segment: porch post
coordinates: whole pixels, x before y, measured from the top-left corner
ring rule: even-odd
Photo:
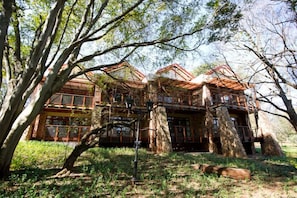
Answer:
[[[220,139],[222,147],[222,153],[224,156],[233,157],[239,157],[243,158],[248,156],[247,155],[238,134],[233,122],[232,121],[229,114],[227,107],[221,106],[217,108],[216,109],[216,114],[218,118],[219,126]]]
[[[158,106],[158,107],[154,109],[156,121],[156,148],[158,153],[167,152],[172,152],[172,143],[169,128],[167,118],[166,108],[161,106]]]

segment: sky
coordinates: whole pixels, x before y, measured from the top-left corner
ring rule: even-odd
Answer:
[[[283,44],[276,33],[274,32],[284,30],[287,39],[291,49],[297,50],[296,39],[297,41],[297,31],[296,24],[285,23],[288,11],[284,5],[284,4],[267,0],[263,0],[254,2],[256,3],[249,9],[244,12],[244,19],[240,25],[246,28],[250,34],[250,38],[249,38],[239,31],[232,39],[230,43],[217,42],[207,46],[203,46],[201,49],[201,56],[196,59],[190,59],[186,61],[184,67],[190,71],[204,62],[223,64],[226,61],[231,66],[234,71],[243,77],[246,82],[254,71],[248,66],[252,65],[254,69],[261,67],[261,61],[252,53],[243,48],[244,44],[252,47],[258,51],[265,53],[268,57],[272,58],[272,62],[277,64],[286,65],[283,59],[279,58],[276,62],[274,57],[269,55],[284,51],[283,50]],[[292,99],[294,105],[297,107],[297,90],[292,88],[287,88],[287,92],[290,99]],[[267,93],[271,87],[267,84],[256,87],[263,93]],[[277,103],[282,104],[279,97],[270,97]],[[263,80],[262,76],[258,76],[258,80]],[[270,108],[269,105],[264,108]],[[253,44],[257,44],[254,47]]]

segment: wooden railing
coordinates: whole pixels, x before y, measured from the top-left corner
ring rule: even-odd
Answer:
[[[45,105],[49,106],[53,106],[68,107],[79,107],[92,108],[93,106],[93,96],[89,96],[70,94],[61,93],[57,93],[53,95],[52,95]]]
[[[176,94],[172,96],[168,96],[167,94],[158,94],[158,97],[157,102],[160,103],[165,104],[180,105],[191,106],[195,106],[199,107],[202,106],[202,100],[200,96],[199,98],[199,95],[181,94]]]
[[[104,147],[110,147],[125,146],[129,147],[134,146],[135,140],[135,131],[133,131],[133,130],[129,132],[127,131],[122,131],[118,130],[120,131],[108,131],[100,136],[100,142],[99,144]],[[140,129],[139,138],[142,147],[148,147],[149,137],[148,132],[149,134],[148,129]]]
[[[46,125],[45,128],[46,131],[45,140],[60,141],[67,141],[65,142],[72,141],[79,141],[86,132],[90,131],[90,126],[78,126],[60,125]]]
[[[176,93],[178,94],[168,96],[167,94],[158,94],[158,97],[157,102],[163,104],[168,104],[186,106],[198,107],[202,107],[203,105],[203,100],[201,96],[201,95],[181,94]],[[247,105],[247,104],[245,96],[243,95],[230,94],[230,95],[221,96],[217,93],[216,95],[212,97],[212,105],[219,105],[223,104],[229,107],[246,109],[247,110],[252,108]]]
[[[147,93],[149,92],[138,95],[133,95],[129,96],[126,94],[122,94],[118,93],[113,96],[111,96],[102,101],[103,104],[108,103],[116,105],[124,105],[128,97],[132,98],[135,106],[145,106],[145,101],[152,100],[155,104],[170,105],[180,106],[186,107],[184,106],[195,107],[203,107],[204,104],[201,92],[200,94],[188,92],[164,93],[165,92]],[[238,108],[242,109],[251,110],[251,107],[247,103],[246,99],[244,95],[235,94],[229,93],[231,94],[222,94],[218,93],[212,95],[212,99],[211,104],[214,105],[219,105],[223,104],[229,107],[234,108]]]
[[[201,143],[202,141],[202,139],[208,138],[209,134],[209,131],[206,129],[201,129],[203,128],[196,130],[192,129],[192,130],[187,132],[185,126],[178,126],[178,125],[173,127],[173,131],[171,131],[172,144],[173,143]]]
[[[213,105],[217,105],[224,104],[228,106],[238,107],[242,107],[246,109],[247,108],[247,104],[246,99],[244,95],[231,94],[225,95],[215,94],[212,99]]]

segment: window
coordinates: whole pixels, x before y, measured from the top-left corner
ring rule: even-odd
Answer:
[[[212,100],[214,104],[216,104],[220,103],[220,95],[216,93],[212,95]]]
[[[47,137],[48,136],[52,138],[54,138],[56,134],[56,128],[53,126],[46,126]]]
[[[62,98],[62,104],[65,105],[71,105],[72,101],[72,96],[70,95],[63,95]]]
[[[67,138],[72,139],[76,139],[83,136],[86,132],[90,130],[91,120],[89,117],[73,117],[53,116],[47,116],[46,121],[45,130],[46,128],[46,137],[52,139],[56,138],[57,139]]]
[[[218,134],[219,127],[219,123],[217,118],[213,118],[213,132],[214,134]]]
[[[74,96],[74,102],[73,102],[75,106],[83,106],[83,101],[84,103],[83,99],[84,100],[83,96]]]
[[[166,96],[164,98],[164,102],[167,103],[172,103],[173,101],[172,97]]]
[[[85,100],[85,106],[87,107],[91,107],[92,105],[92,101],[93,103],[92,97],[86,97]]]
[[[230,99],[228,95],[224,95],[222,98],[222,103],[227,103],[228,104]]]

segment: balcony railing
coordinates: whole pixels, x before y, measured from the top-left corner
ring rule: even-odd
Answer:
[[[53,95],[52,95],[48,101],[47,101],[46,105],[49,106],[70,107],[77,107],[92,108],[93,106],[93,96],[89,96],[70,94],[61,93],[57,93]]]
[[[191,131],[187,131],[186,127],[185,126],[177,125],[172,128],[172,131],[170,131],[172,143],[202,143],[202,140],[209,137],[209,132],[208,130],[204,128],[196,129],[192,129]]]
[[[201,95],[181,94],[177,94],[168,96],[167,94],[158,94],[158,103],[166,104],[179,105],[196,107],[200,107],[203,106],[203,100],[201,96]],[[218,95],[213,96],[212,100],[212,104],[215,105],[219,105],[224,104],[230,107],[237,108],[242,108],[246,109],[249,108],[246,102],[245,96],[233,94],[222,96]]]
[[[56,125],[46,125],[45,128],[46,131],[45,140],[58,141],[67,141],[65,142],[72,141],[79,141],[86,132],[90,131],[90,126],[80,126]]]
[[[245,96],[243,95],[232,94],[224,95],[216,94],[212,96],[212,99],[213,105],[217,105],[224,104],[230,107],[235,107],[247,109],[249,108],[250,110],[250,107],[248,107]]]
[[[166,104],[179,105],[191,106],[195,106],[199,107],[202,106],[202,99],[199,95],[181,94],[176,94],[172,96],[168,96],[167,94],[158,94],[158,103]]]

